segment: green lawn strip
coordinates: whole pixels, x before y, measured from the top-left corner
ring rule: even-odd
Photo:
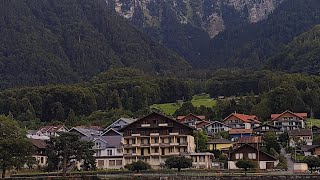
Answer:
[[[209,98],[211,97],[207,94],[202,94],[198,95],[195,95],[191,101],[192,103],[195,107],[199,107],[202,105],[206,107],[214,107],[216,104],[216,100]],[[177,103],[167,103],[163,104],[155,104],[150,106],[151,109],[157,109],[164,113],[168,115],[173,115],[175,111],[181,107],[181,104]]]

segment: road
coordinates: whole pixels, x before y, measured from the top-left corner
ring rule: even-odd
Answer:
[[[288,154],[286,153],[284,148],[281,149],[281,154],[284,155],[287,160],[288,170],[289,172],[293,172],[294,168],[294,163],[292,159],[291,158],[290,154]]]

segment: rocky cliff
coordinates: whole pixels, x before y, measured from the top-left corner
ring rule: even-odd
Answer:
[[[107,0],[107,3],[112,4],[117,12],[122,16],[130,20],[139,26],[143,26],[145,28],[159,28],[162,20],[164,15],[165,7],[170,8],[174,13],[176,19],[178,19],[180,24],[188,24],[205,30],[210,36],[212,38],[225,29],[228,23],[238,23],[235,19],[241,19],[251,23],[256,23],[266,18],[283,0]]]

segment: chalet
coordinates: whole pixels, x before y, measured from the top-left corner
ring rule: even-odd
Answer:
[[[194,129],[187,125],[175,120],[160,114],[154,112],[139,119],[125,127],[119,130],[123,135],[123,140],[122,140],[124,151],[123,149],[124,161],[125,159],[124,165],[138,160],[142,160],[147,162],[154,168],[159,168],[163,166],[167,158],[171,156],[177,156],[181,155],[185,156],[189,156],[190,154],[195,152],[195,146],[193,134]]]
[[[38,166],[42,167],[47,165],[47,157],[45,151],[46,153],[46,148],[47,144],[46,144],[45,140],[37,139],[30,139],[31,144],[32,143],[34,151],[32,155],[32,157],[34,157],[36,159],[37,163]]]
[[[184,124],[186,124],[191,127],[196,128],[196,125],[201,122],[205,121],[205,116],[197,116],[191,113],[185,116],[179,116],[175,119],[178,121]]]
[[[279,134],[282,133],[281,128],[277,127],[267,124],[262,124],[264,125],[261,125],[258,127],[253,128],[254,133],[258,135],[263,135],[268,132],[271,132],[275,134]]]
[[[281,128],[281,130],[286,130],[286,131],[290,130],[301,129],[305,128],[306,121],[307,117],[307,113],[294,113],[288,110],[280,114],[272,114],[270,124],[272,124],[276,127]]]
[[[227,139],[221,138],[217,139],[212,139],[207,142],[208,148],[210,151],[217,150],[224,151],[228,151],[230,147],[233,147],[234,142],[231,141]]]
[[[236,165],[236,162],[241,159],[248,159],[257,163],[258,167],[256,168],[261,169],[274,169],[274,167],[276,167],[279,162],[276,158],[254,147],[247,144],[245,144],[240,147],[237,148],[230,153],[228,164],[228,168],[231,169],[238,169]]]
[[[294,129],[296,130],[292,130],[288,131],[289,141],[290,146],[294,147],[298,144],[303,143],[301,144],[312,145],[312,130],[310,129]]]
[[[120,136],[96,136],[94,137],[86,137],[82,139],[85,140],[94,142],[94,145],[92,149],[95,151],[96,165],[98,169],[120,169],[124,167],[123,156],[123,150],[121,140],[122,142],[122,137]]]
[[[113,129],[118,131],[119,129],[123,128],[128,125],[135,121],[137,119],[131,118],[125,118],[121,117],[106,128],[105,127],[104,132],[112,128]]]
[[[301,150],[305,157],[306,156],[320,156],[320,145],[305,145],[301,147]]]
[[[234,129],[254,129],[252,128],[257,127],[260,125],[260,121],[258,120],[257,116],[253,115],[249,115],[233,113],[227,117],[222,121],[229,126]]]
[[[236,147],[239,147],[244,145],[247,144],[256,148],[260,148],[262,145],[262,137],[260,136],[252,136],[248,137],[240,137],[236,142]]]
[[[50,136],[48,137],[52,136],[55,137],[60,135],[58,134],[62,132],[66,132],[69,130],[63,125],[59,125],[55,126],[46,126],[40,127],[38,131],[39,131],[38,134],[41,134],[45,136]]]
[[[252,136],[253,132],[253,130],[251,129],[231,129],[228,131],[229,133],[230,138],[234,139],[233,140],[243,137],[247,137]]]
[[[213,122],[212,122],[204,127],[204,129],[208,135],[212,136],[218,133],[223,132],[229,131],[231,129],[228,125],[223,123],[219,121],[215,121]]]

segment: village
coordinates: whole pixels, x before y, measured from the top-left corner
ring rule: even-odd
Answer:
[[[248,115],[236,113],[231,114],[220,121],[212,121],[201,115],[188,114],[174,118],[171,118],[159,113],[154,112],[138,119],[128,118],[120,118],[104,129],[98,126],[80,126],[69,128],[63,125],[53,126],[44,126],[36,130],[28,130],[27,135],[35,149],[33,156],[37,161],[37,167],[44,167],[48,165],[46,151],[48,150],[46,142],[52,137],[56,137],[65,132],[73,133],[78,135],[82,141],[89,141],[93,142],[94,155],[97,169],[109,170],[124,169],[127,165],[138,161],[142,161],[148,164],[153,169],[157,170],[167,168],[166,159],[174,157],[185,157],[192,160],[192,164],[191,169],[207,169],[235,171],[242,169],[246,171],[250,169],[260,170],[264,172],[279,171],[285,171],[289,173],[308,173],[308,162],[303,161],[307,157],[320,155],[320,145],[313,145],[313,137],[320,133],[320,128],[314,125],[306,125],[307,113],[296,113],[288,110],[280,114],[271,114],[269,120],[262,123],[255,115]],[[76,163],[70,162],[68,166],[73,166],[75,170],[81,168],[80,162]],[[241,165],[240,161],[250,162],[254,162],[254,167],[249,165]]]

